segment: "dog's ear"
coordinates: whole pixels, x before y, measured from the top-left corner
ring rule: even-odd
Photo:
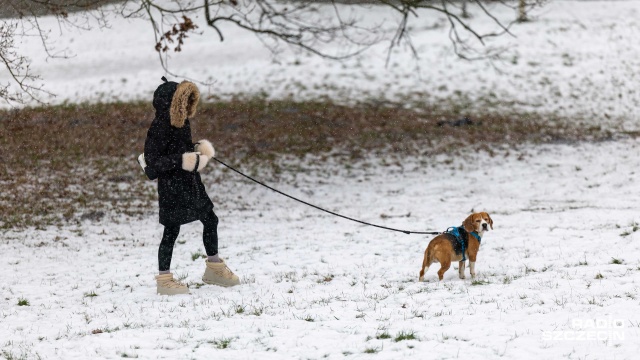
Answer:
[[[475,214],[471,214],[465,219],[462,225],[467,232],[471,232],[475,231],[475,227],[473,223],[473,215]]]
[[[493,221],[489,214],[485,212],[484,215],[485,213],[488,219],[489,224],[491,228],[492,231],[493,229]]]

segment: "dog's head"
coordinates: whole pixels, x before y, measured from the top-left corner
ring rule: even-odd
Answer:
[[[491,218],[488,213],[484,212],[480,212],[478,213],[474,213],[470,215],[464,220],[463,225],[464,229],[468,232],[477,232],[481,237],[484,232],[489,230],[489,228],[493,231],[493,222]]]

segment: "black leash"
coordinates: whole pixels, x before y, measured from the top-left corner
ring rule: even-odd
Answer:
[[[214,157],[213,156],[213,160],[214,160],[235,172],[250,180],[271,190],[289,198],[321,211],[323,211],[332,215],[339,217],[362,224],[379,228],[392,231],[401,232],[407,234],[439,235],[442,232],[432,232],[412,231],[397,229],[370,223],[359,220],[346,216],[325,209],[304,201],[282,192],[251,177],[245,174],[225,163]]]

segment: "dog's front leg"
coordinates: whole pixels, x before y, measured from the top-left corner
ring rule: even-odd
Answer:
[[[459,264],[459,278],[461,279],[465,279],[464,270],[465,272],[465,261],[460,261]]]
[[[470,272],[472,279],[475,279],[476,275],[475,269],[476,255],[477,254],[470,254],[469,258],[469,262]]]

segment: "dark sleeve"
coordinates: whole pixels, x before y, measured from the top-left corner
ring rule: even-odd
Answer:
[[[161,126],[154,122],[148,131],[144,149],[145,159],[147,165],[153,169],[157,174],[161,174],[181,166],[182,158],[182,154],[165,154],[167,144],[169,140],[167,130]]]

